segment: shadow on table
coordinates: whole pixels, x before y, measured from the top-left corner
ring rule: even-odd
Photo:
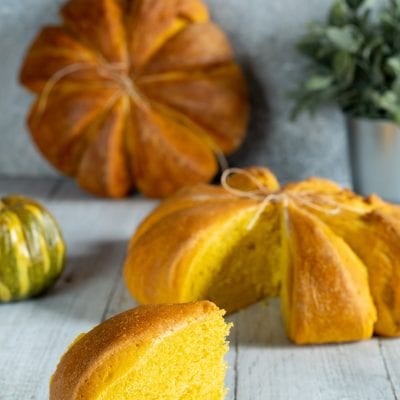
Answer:
[[[117,284],[122,278],[122,267],[127,247],[127,241],[123,240],[109,241],[95,242],[87,245],[85,252],[77,254],[72,254],[67,257],[67,265],[62,275],[55,286],[41,296],[34,300],[39,308],[46,308],[50,311],[57,314],[65,314],[66,318],[83,319],[95,320],[97,324],[99,315],[104,311]]]
[[[297,345],[290,341],[286,333],[280,307],[280,303],[279,299],[272,299],[267,302],[261,302],[239,312],[227,317],[227,320],[234,323],[230,338],[232,343],[237,342],[239,346],[249,347],[282,348],[293,348],[293,350],[315,350],[331,348],[348,348],[363,342],[346,342],[338,344],[332,343],[308,345]],[[390,342],[390,339],[383,340]]]
[[[279,299],[271,299],[268,303],[261,302],[232,315],[228,316],[227,320],[235,323],[231,335],[236,338],[237,342],[240,346],[255,347],[291,347],[293,345],[287,337],[285,331],[280,309]]]
[[[120,202],[125,200],[136,199],[145,199],[145,197],[133,189],[125,198],[118,198],[114,199],[109,197],[105,197],[97,196],[79,187],[75,180],[71,178],[64,177],[59,179],[53,189],[49,196],[50,199],[54,199],[58,201],[82,201],[111,202],[109,201]]]

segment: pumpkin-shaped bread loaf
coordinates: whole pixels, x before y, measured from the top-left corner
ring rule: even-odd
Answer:
[[[34,200],[21,196],[11,195],[0,199],[0,303],[25,299],[40,294],[53,285],[63,271],[65,258],[65,244],[59,226],[53,217],[44,207]]]
[[[263,298],[280,295],[283,315],[289,337],[297,343],[315,343],[349,341],[369,338],[374,333],[387,336],[400,336],[400,209],[375,197],[365,199],[327,180],[313,178],[279,188],[276,179],[268,170],[253,168],[223,175],[223,187],[202,184],[184,189],[162,203],[141,225],[131,241],[125,266],[126,285],[140,303],[193,301],[197,299],[209,299],[230,312],[236,311]]]
[[[209,302],[203,301],[191,304],[142,306],[118,315],[104,322],[85,335],[79,336],[62,358],[51,381],[50,388],[50,400],[92,400],[96,399],[141,400],[157,399],[170,400],[197,400],[201,399],[214,400],[222,400],[225,394],[224,381],[226,366],[223,358],[228,348],[225,338],[228,334],[231,325],[225,323],[223,317],[224,312]]]
[[[21,73],[21,82],[38,96],[31,110],[28,123],[34,141],[41,152],[54,167],[67,175],[74,176],[81,187],[97,195],[117,197],[124,196],[135,187],[151,198],[165,196],[188,184],[209,181],[218,171],[216,153],[232,153],[241,143],[245,133],[248,116],[248,105],[245,81],[241,71],[234,61],[231,46],[221,29],[210,21],[208,10],[201,0],[70,0],[61,10],[62,26],[51,26],[43,29],[28,52]]]

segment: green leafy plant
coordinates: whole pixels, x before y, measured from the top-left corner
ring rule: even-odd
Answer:
[[[358,117],[390,119],[400,124],[400,0],[391,0],[376,13],[372,12],[371,3],[365,0],[336,0],[331,8],[325,24],[313,22],[309,25],[307,34],[301,38],[298,44],[299,51],[310,59],[310,77],[292,94],[296,102],[293,112],[294,117],[304,110],[315,111],[318,106],[329,101],[336,101],[345,113]]]

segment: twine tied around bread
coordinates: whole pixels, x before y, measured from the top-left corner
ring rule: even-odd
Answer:
[[[254,215],[247,226],[247,230],[251,231],[269,204],[274,203],[281,203],[285,216],[285,220],[287,220],[287,211],[290,201],[294,201],[319,212],[334,216],[343,210],[359,213],[365,212],[360,208],[354,207],[342,204],[328,196],[320,193],[307,191],[303,191],[296,193],[286,192],[282,190],[273,191],[266,186],[255,176],[250,172],[240,168],[228,168],[223,171],[221,178],[221,186],[229,193],[235,196],[259,201],[260,202]],[[233,187],[229,184],[228,179],[232,175],[242,175],[248,178],[256,186],[255,190],[246,191]],[[317,200],[333,208],[330,209],[320,206],[313,201],[313,199]]]
[[[101,77],[105,79],[110,80],[116,83],[120,86],[121,90],[125,92],[139,107],[147,109],[146,102],[143,101],[143,97],[136,89],[130,78],[121,71],[127,71],[127,65],[124,63],[105,63],[88,65],[84,63],[73,63],[75,64],[70,64],[56,71],[46,82],[39,96],[38,103],[38,118],[42,115],[47,105],[48,100],[51,93],[54,89],[57,83],[70,75],[80,72],[93,70]],[[116,92],[110,99],[106,105],[106,107],[116,99],[120,94],[120,92]]]

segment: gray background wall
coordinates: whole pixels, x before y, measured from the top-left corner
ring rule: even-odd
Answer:
[[[312,19],[323,19],[332,0],[206,0],[210,7],[214,19],[219,22],[231,38],[239,60],[246,72],[250,85],[253,109],[248,138],[243,147],[230,159],[233,165],[269,165],[283,181],[303,178],[312,175],[326,176],[347,185],[351,183],[347,154],[345,127],[343,116],[335,108],[327,108],[318,113],[314,119],[304,116],[294,123],[289,121],[290,103],[287,98],[288,91],[304,78],[304,62],[293,48],[293,44],[304,31],[306,22]],[[37,32],[43,24],[58,22],[57,10],[64,0],[0,0],[0,175],[47,176],[56,174],[34,149],[25,127],[25,115],[33,98],[17,83],[17,76],[24,53]]]

